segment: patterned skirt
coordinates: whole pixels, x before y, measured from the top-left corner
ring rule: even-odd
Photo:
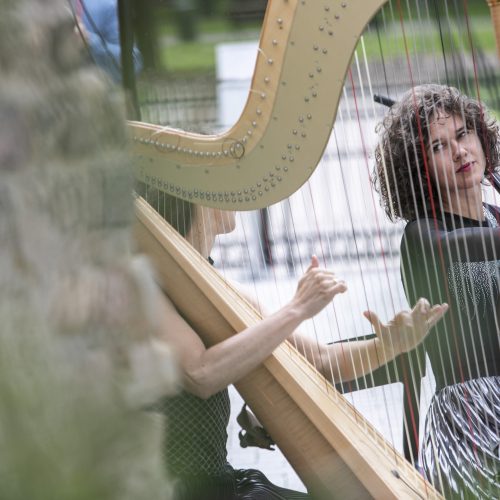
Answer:
[[[435,394],[431,402],[425,425],[425,432],[421,452],[421,462],[425,475],[430,482],[444,494],[445,498],[474,498],[485,499],[500,498],[500,376],[479,378],[462,383],[448,386]]]
[[[253,469],[243,470],[235,470],[229,465],[225,473],[217,476],[205,476],[201,475],[187,478],[180,478],[176,481],[174,500],[306,500],[310,498],[306,493],[301,493],[277,486],[270,482],[262,472]]]

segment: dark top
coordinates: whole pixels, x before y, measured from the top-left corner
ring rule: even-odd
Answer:
[[[199,398],[185,391],[173,397],[165,398],[160,404],[157,409],[167,416],[167,428],[165,442],[165,455],[167,467],[170,473],[175,476],[187,478],[201,475],[214,476],[224,474],[227,469],[227,429],[230,413],[230,403],[227,388],[205,400]]]
[[[500,218],[500,209],[486,204],[485,221],[477,221],[452,214],[444,213],[436,219],[423,218],[407,223],[401,245],[401,271],[403,283],[408,300],[412,304],[422,296],[432,303],[448,302],[450,308],[444,319],[436,325],[425,341],[424,346],[430,358],[438,390],[447,385],[482,376],[500,375],[499,319],[497,311],[500,277],[500,229],[497,222]]]

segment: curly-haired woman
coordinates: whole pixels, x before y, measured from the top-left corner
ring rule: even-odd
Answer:
[[[450,315],[433,329],[425,343],[436,381],[436,389],[428,413],[421,453],[421,464],[427,477],[449,497],[500,498],[500,351],[499,344],[500,306],[500,208],[483,202],[482,183],[500,167],[499,126],[482,104],[447,86],[429,84],[412,88],[389,111],[379,127],[380,141],[375,153],[374,184],[381,197],[381,203],[391,221],[402,220],[407,222],[401,245],[401,269],[404,288],[409,302],[422,295],[432,302],[447,301],[450,305]]]

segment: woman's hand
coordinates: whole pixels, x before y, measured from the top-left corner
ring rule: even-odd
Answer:
[[[366,311],[364,315],[372,325],[377,336],[376,340],[386,357],[394,357],[402,353],[410,351],[423,341],[431,329],[444,315],[448,309],[448,304],[439,304],[431,307],[427,299],[421,298],[417,302],[412,311],[401,311],[391,320],[387,324],[382,323],[374,312],[370,311]]]
[[[333,298],[336,294],[345,292],[347,289],[345,282],[336,278],[335,274],[330,271],[319,268],[318,258],[313,255],[311,259],[311,264],[300,280],[294,297],[292,303],[299,309],[299,314],[305,319],[313,317],[325,307]]]

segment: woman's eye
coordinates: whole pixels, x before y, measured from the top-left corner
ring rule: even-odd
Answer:
[[[443,143],[437,143],[435,144],[434,144],[432,149],[434,153],[435,152],[436,152],[442,149],[443,147]]]

